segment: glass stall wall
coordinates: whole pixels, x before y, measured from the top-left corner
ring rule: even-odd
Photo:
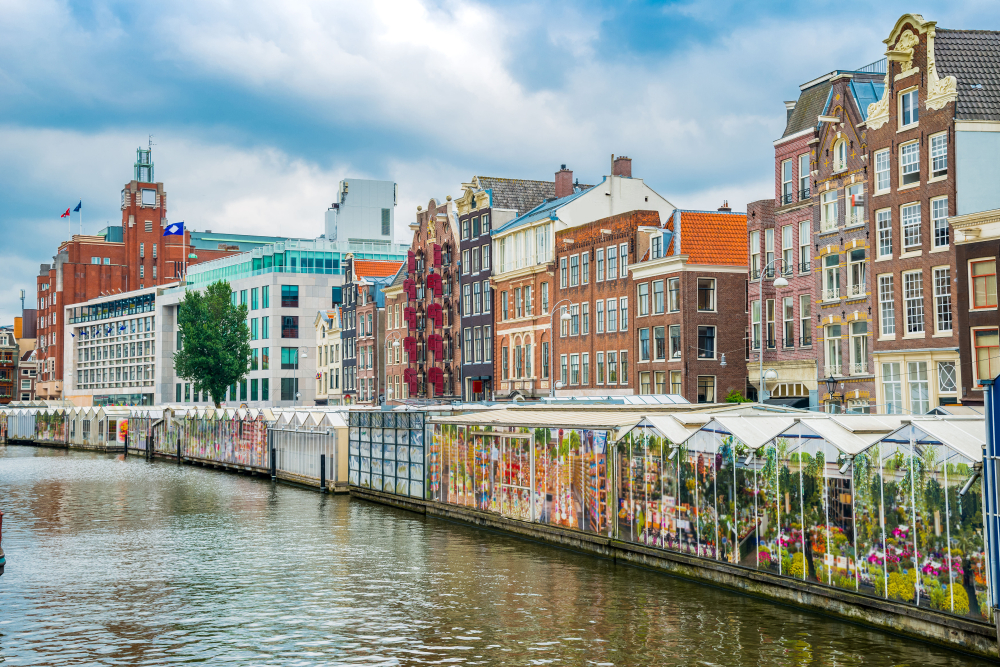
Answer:
[[[991,620],[986,598],[987,588],[984,567],[984,545],[982,537],[982,480],[975,481],[964,496],[958,494],[974,473],[972,460],[942,444],[920,443],[920,432],[911,426],[883,442],[881,452],[884,475],[882,490],[885,519],[885,566],[883,596],[902,601],[984,620]]]
[[[8,411],[4,410],[0,412],[0,444],[5,444],[7,441],[7,427]]]
[[[424,414],[419,412],[352,411],[349,415],[349,461],[348,476],[350,484],[402,496],[424,498],[431,488],[440,488],[441,473],[426,464],[424,442]],[[440,467],[439,454],[435,463]]]

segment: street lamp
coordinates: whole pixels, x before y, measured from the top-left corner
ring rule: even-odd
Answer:
[[[550,317],[550,326],[552,346],[552,352],[550,360],[550,368],[552,361],[556,358],[554,344],[556,337],[554,325],[554,319],[557,308],[561,303],[571,301],[568,299],[563,299],[553,305]],[[561,382],[555,382],[553,376],[555,374],[550,372],[550,398],[555,398],[555,388],[561,389],[563,386]],[[560,316],[560,322],[569,322],[573,317],[569,314],[569,310],[567,307]]]
[[[828,389],[831,404],[834,404],[834,399],[837,382],[837,379],[830,375],[824,381]]]
[[[765,391],[763,366],[765,325],[765,314],[763,295],[763,281],[769,267],[778,262],[783,262],[783,258],[776,258],[765,265],[761,271],[758,279],[760,299],[760,319],[761,329],[759,359],[759,378],[758,403],[762,404]],[[780,288],[787,287],[789,283],[783,276],[779,275],[773,282],[775,289]],[[775,372],[774,378],[769,378],[774,380],[777,376]]]

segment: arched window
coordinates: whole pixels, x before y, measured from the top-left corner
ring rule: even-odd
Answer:
[[[847,143],[845,140],[839,140],[834,147],[834,159],[833,172],[841,171],[847,169],[846,155]]]

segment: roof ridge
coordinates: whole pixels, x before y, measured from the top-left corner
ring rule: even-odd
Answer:
[[[707,210],[687,209],[683,209],[679,208],[674,210],[683,213],[705,213],[709,214],[730,215],[747,215],[747,212],[731,211],[713,211]]]

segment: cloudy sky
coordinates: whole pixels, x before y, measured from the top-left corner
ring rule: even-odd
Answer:
[[[796,98],[799,84],[834,69],[856,68],[882,57],[886,34],[903,11],[919,12],[942,27],[1000,29],[1000,5],[986,2],[895,4],[842,1],[809,3],[685,2],[545,2],[442,0],[232,0],[114,1],[0,0],[0,229],[0,323],[9,323],[19,310],[18,289],[27,288],[30,304],[39,263],[48,262],[68,230],[59,214],[82,198],[86,233],[120,221],[119,190],[131,177],[136,148],[153,136],[156,175],[170,194],[169,218],[199,229],[317,237],[337,182],[346,176],[388,179],[398,182],[397,239],[404,240],[417,204],[460,193],[460,183],[475,174],[548,180],[563,162],[584,182],[595,182],[608,171],[611,153],[633,157],[633,172],[681,208],[715,208],[726,198],[735,209],[773,194],[771,141],[783,131],[784,100]]]

